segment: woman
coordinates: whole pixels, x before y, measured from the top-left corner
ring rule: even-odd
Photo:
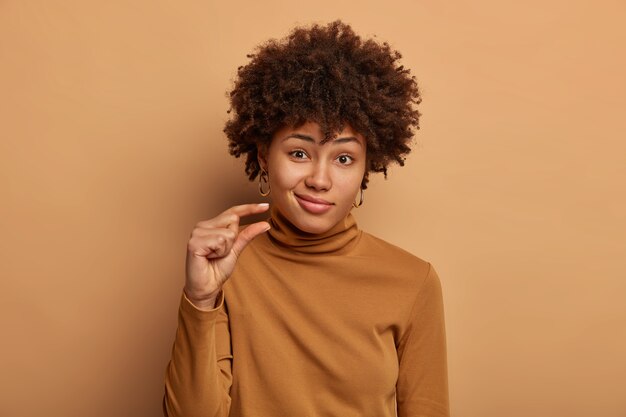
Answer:
[[[439,279],[431,264],[359,229],[350,210],[361,205],[370,172],[385,172],[389,162],[402,163],[420,114],[413,106],[421,101],[415,79],[397,62],[401,55],[386,44],[359,38],[347,24],[337,21],[325,26],[297,28],[283,41],[271,41],[261,46],[248,65],[241,67],[230,99],[234,114],[225,129],[233,156],[246,156],[246,171],[251,179],[259,178],[260,194],[273,196],[269,219],[239,229],[240,218],[268,210],[268,204],[248,204],[232,207],[215,217],[197,224],[188,242],[185,285],[180,304],[178,329],[166,377],[163,407],[165,416],[449,416],[443,299]]]

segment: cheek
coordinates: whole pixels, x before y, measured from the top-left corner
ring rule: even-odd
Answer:
[[[361,185],[364,173],[365,172],[360,170],[356,170],[347,174],[337,176],[334,182],[334,186],[341,190],[343,195],[345,195],[346,200],[351,200],[353,196],[359,189]]]
[[[270,170],[270,181],[272,186],[282,189],[288,189],[292,188],[302,180],[303,175],[298,168],[297,164],[280,163],[282,161],[272,161],[275,163],[270,163],[268,167]]]

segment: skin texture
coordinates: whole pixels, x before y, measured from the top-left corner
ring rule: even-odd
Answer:
[[[184,290],[186,296],[195,306],[201,309],[209,309],[213,308],[222,286],[230,276],[239,256],[249,242],[258,235],[269,230],[270,226],[267,222],[259,222],[251,224],[240,231],[239,224],[241,217],[266,211],[269,206],[266,202],[261,204],[247,204],[231,207],[214,218],[197,223],[191,234],[187,247],[186,268],[186,278]]]
[[[358,193],[365,173],[367,144],[363,136],[346,124],[343,129],[326,141],[324,133],[320,125],[314,122],[307,122],[297,127],[284,127],[275,133],[268,148],[259,152],[258,159],[261,166],[268,173],[273,205],[292,223],[302,231],[315,234],[320,234],[326,232],[347,216]],[[318,204],[310,200],[322,200],[326,203]]]
[[[401,54],[386,43],[371,39],[363,39],[348,25],[338,20],[323,26],[297,27],[284,39],[267,41],[257,47],[254,54],[249,54],[250,61],[239,68],[233,88],[230,92],[230,118],[224,128],[232,155],[246,158],[246,171],[250,180],[254,180],[260,171],[260,162],[257,157],[260,146],[268,146],[277,130],[285,126],[296,126],[308,121],[318,122],[327,138],[341,130],[346,122],[366,138],[368,151],[367,171],[386,173],[389,163],[404,164],[405,155],[410,152],[409,144],[419,124],[420,114],[416,107],[422,101],[414,75],[400,63]],[[362,185],[364,190],[367,185],[368,175],[364,175]]]
[[[268,172],[273,202],[277,209],[298,228],[309,233],[320,234],[326,232],[347,216],[358,193],[365,173],[367,157],[367,145],[363,136],[346,124],[342,130],[327,140],[319,124],[308,122],[296,127],[285,127],[277,131],[268,147],[264,147],[258,156],[260,165]],[[240,230],[239,224],[242,217],[266,211],[269,204],[246,204],[229,208],[214,218],[197,223],[191,234],[187,247],[185,295],[197,308],[205,310],[213,308],[223,285],[229,278],[241,253],[254,237],[269,230],[270,225],[266,222],[254,223]]]
[[[269,229],[269,223],[257,222],[240,231],[240,217],[265,211],[269,206],[249,204],[231,208],[212,219],[197,224],[188,243],[185,295],[197,309],[214,311],[201,317],[186,303],[180,304],[180,324],[165,391],[181,394],[164,398],[164,409],[188,407],[178,414],[227,415],[231,406],[230,388],[235,376],[232,359],[240,354],[246,369],[246,349],[268,346],[282,357],[296,358],[293,369],[306,378],[317,376],[321,365],[329,371],[323,384],[334,383],[324,393],[334,396],[344,409],[367,408],[366,397],[383,398],[390,415],[448,415],[445,364],[445,333],[439,281],[429,265],[428,274],[433,289],[430,296],[422,290],[426,262],[368,235],[359,258],[348,256],[348,264],[336,263],[341,257],[319,258],[319,268],[310,269],[307,256],[275,255],[274,250],[263,253],[263,244],[277,246],[265,239],[258,240],[259,251],[246,258],[227,301],[221,293],[247,243]],[[349,26],[337,20],[323,27],[297,28],[281,41],[270,40],[259,47],[248,65],[240,67],[230,96],[231,118],[224,128],[232,155],[246,158],[246,171],[250,180],[267,175],[273,205],[279,214],[302,232],[320,236],[340,224],[348,215],[359,192],[367,187],[369,171],[386,173],[389,162],[402,165],[420,115],[415,107],[421,100],[415,79],[398,61],[402,57],[385,43],[360,39]],[[283,319],[288,310],[281,305],[303,305],[297,316],[302,318],[326,310],[342,324],[334,329],[329,325],[330,337],[341,331],[359,340],[337,352],[328,338],[307,339],[311,321],[287,324]],[[248,350],[254,367],[238,373],[242,386],[254,385],[260,375],[276,369],[276,355],[262,358]],[[277,411],[276,398],[266,402],[267,392],[247,392],[238,410],[262,408]],[[401,305],[399,312],[372,311],[371,307],[385,291]],[[376,364],[359,378],[366,382],[341,393],[336,382],[350,382],[365,362]],[[350,365],[349,356],[363,348],[360,335],[369,334],[372,357],[362,356]],[[334,271],[344,265],[357,271],[358,283],[345,274],[334,280]],[[368,289],[346,304],[345,295],[363,280]],[[292,408],[305,393],[295,386],[284,402]],[[383,284],[379,277],[386,276],[386,264],[381,259],[400,264]],[[260,301],[261,321],[249,320],[255,301]],[[319,305],[318,285],[324,285],[324,296],[338,296]],[[308,279],[298,283],[275,276],[276,272]],[[286,346],[299,348],[280,351],[278,333],[285,333]],[[382,318],[390,326],[372,331],[372,323]],[[344,400],[357,389],[360,395],[352,402]],[[300,367],[301,358],[313,362],[311,368]],[[227,303],[238,320],[229,321]],[[285,385],[275,385],[276,392],[289,391]],[[218,300],[224,303],[224,312],[215,309]],[[232,330],[234,346],[227,345]],[[353,311],[370,313],[359,318]],[[260,280],[265,276],[276,278],[266,282]],[[314,407],[315,401],[308,401],[307,408]],[[390,397],[395,384],[396,397]],[[286,375],[292,370],[287,362]]]
[[[273,203],[282,215],[302,231],[320,235],[333,227],[347,215],[359,191],[367,187],[369,172],[387,172],[388,164],[394,162],[403,165],[405,155],[410,152],[409,143],[419,125],[420,112],[414,107],[422,101],[414,76],[399,62],[401,55],[384,42],[360,38],[349,25],[338,20],[327,25],[296,28],[283,40],[271,40],[259,46],[248,64],[239,68],[234,87],[230,93],[231,117],[224,128],[232,155],[246,157],[246,172],[252,181],[262,169],[268,171]],[[247,243],[270,226],[265,222],[256,223],[243,230],[239,231],[239,219],[244,216],[265,211],[267,206],[250,205],[232,207],[214,218],[200,222],[195,227],[188,245],[185,293],[196,307],[212,308],[239,255]]]

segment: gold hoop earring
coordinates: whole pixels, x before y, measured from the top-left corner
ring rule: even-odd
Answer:
[[[363,194],[364,192],[363,188],[360,188],[360,199],[358,204],[357,205],[354,201],[352,204],[353,207],[357,208],[361,206],[363,204],[364,198]]]
[[[259,176],[259,192],[261,196],[265,197],[269,195],[271,191],[271,189],[269,183],[269,176],[267,172],[263,169],[261,169],[261,172]],[[267,191],[263,191],[263,184],[267,185]]]

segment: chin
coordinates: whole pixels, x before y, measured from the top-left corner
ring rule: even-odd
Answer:
[[[337,222],[333,223],[332,219],[324,218],[324,216],[318,216],[307,214],[303,215],[299,214],[295,214],[295,215],[290,221],[299,229],[304,232],[314,234],[321,234],[331,229]]]
[[[314,234],[318,234],[323,233],[326,229],[327,231],[326,222],[316,221],[313,219],[304,219],[300,216],[296,215],[297,216],[289,216],[288,218],[291,223],[300,230],[304,232]]]
[[[298,228],[303,231],[307,233],[316,234],[321,234],[327,231],[333,227],[335,225],[330,225],[327,223],[321,224],[323,223],[319,222],[314,224],[310,223],[301,226],[297,225]]]

